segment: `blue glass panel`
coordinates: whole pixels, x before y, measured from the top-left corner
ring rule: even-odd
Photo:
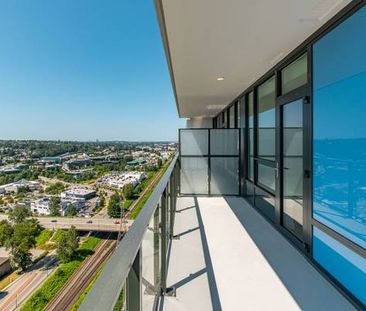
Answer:
[[[313,204],[314,218],[366,249],[366,56],[366,42],[365,38],[366,20],[366,7],[363,7],[352,16],[341,24],[315,44],[313,48],[314,118],[314,159]]]
[[[314,227],[313,230],[313,255],[315,260],[331,274],[346,288],[366,306],[366,260],[341,244],[325,233]]]

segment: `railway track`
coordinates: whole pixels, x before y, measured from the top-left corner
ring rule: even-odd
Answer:
[[[72,276],[61,290],[57,294],[50,303],[46,306],[45,311],[67,311],[72,307],[99,270],[104,262],[109,258],[114,249],[116,241],[107,239],[102,241],[98,246],[94,254],[89,257]]]
[[[148,186],[142,191],[136,201],[133,202],[133,203],[127,211],[123,215],[126,219],[129,218],[132,212],[136,207],[140,201],[148,191],[152,189],[157,183],[157,182],[162,175],[164,174],[165,170],[163,171],[158,172],[150,182]]]

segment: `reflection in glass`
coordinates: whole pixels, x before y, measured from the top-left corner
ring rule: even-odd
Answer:
[[[281,73],[282,77],[281,76],[282,86],[282,94],[285,94],[307,83],[307,54],[304,54],[284,69],[283,69]]]
[[[229,124],[230,128],[235,128],[235,109],[236,105],[235,104],[233,105],[229,108],[229,117],[230,115]]]
[[[314,153],[313,163],[314,168],[313,185],[313,215],[316,219],[362,247],[366,249],[366,104],[366,94],[365,90],[366,80],[366,40],[361,40],[365,37],[366,18],[366,7],[363,7],[316,43],[313,48],[313,78],[314,90],[313,99]]]
[[[276,134],[275,129],[276,124],[275,101],[275,78],[273,77],[258,87],[258,132],[257,136],[258,142],[258,159],[268,160],[273,162],[273,165],[266,165],[263,161],[258,167],[258,182],[267,189],[273,193],[275,193],[275,171],[274,167]]]
[[[220,113],[217,117],[217,128],[222,128],[222,116]]]
[[[274,161],[275,159],[275,128],[276,124],[275,119],[275,81],[274,77],[258,87],[258,157],[261,158]]]
[[[222,128],[227,128],[227,122],[228,124],[227,117],[227,112],[226,109],[223,113],[222,111],[222,121],[223,123]]]
[[[275,188],[276,180],[275,181],[276,173],[275,168],[265,165],[258,163],[258,184],[260,185],[268,191],[272,193],[273,192],[274,193],[275,192]]]
[[[213,157],[215,158],[211,158],[211,194],[217,194],[238,195],[239,189],[238,171],[239,167],[238,162],[238,157],[227,158],[229,157],[222,158],[218,157]]]
[[[243,105],[243,99],[242,99],[237,102],[237,126],[238,128],[242,128],[243,126],[242,122],[243,116],[242,117],[241,113],[245,113],[244,112],[241,106]]]
[[[253,92],[250,92],[248,96],[248,151],[249,155],[248,160],[248,178],[249,180],[254,181],[254,103]]]
[[[366,80],[366,42],[365,38],[366,18],[366,7],[364,6],[323,37],[313,45],[313,182],[313,217],[320,222],[366,250],[366,104],[366,94],[365,90]],[[313,243],[314,258],[357,298],[366,304],[366,261],[351,250],[318,230],[314,230]]]
[[[303,101],[301,99],[283,106],[283,213],[283,223],[285,227],[301,238],[302,234],[303,216]]]
[[[329,235],[314,227],[313,230],[313,253],[314,259],[330,273],[346,288],[357,298],[366,305],[366,260],[334,239]]]

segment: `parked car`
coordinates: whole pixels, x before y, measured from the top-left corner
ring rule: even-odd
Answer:
[[[58,221],[56,219],[52,219],[51,222],[54,223]]]
[[[91,220],[89,220],[85,223],[88,223],[89,224],[94,222]]]
[[[120,221],[116,220],[115,222],[114,220],[114,224],[120,224]]]

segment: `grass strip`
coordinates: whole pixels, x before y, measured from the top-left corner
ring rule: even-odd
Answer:
[[[123,288],[115,305],[113,311],[118,311],[122,310],[123,304],[124,306],[125,298],[125,288]]]
[[[86,258],[93,253],[93,251],[100,241],[100,238],[94,237],[89,237],[79,248],[78,252],[73,260],[67,263],[62,263],[56,270],[36,292],[31,296],[20,310],[23,311],[39,311],[43,310],[46,306],[53,298],[57,293],[65,284],[72,275],[79,267]]]
[[[52,231],[47,229],[43,229],[40,234],[36,237],[36,247],[41,248],[48,242],[52,235]]]
[[[7,287],[9,284],[16,280],[16,279],[19,275],[14,271],[8,274],[0,280],[0,291]]]
[[[63,230],[61,229],[57,229],[55,233],[54,231],[53,237],[52,235],[51,241],[56,242],[58,241],[62,234]]]
[[[150,196],[161,179],[164,175],[165,172],[169,166],[170,162],[169,160],[163,167],[159,173],[161,172],[161,175],[157,179],[154,184],[142,197],[135,207],[131,212],[130,217],[132,219],[136,219],[138,215],[144,206]]]
[[[129,199],[125,201],[123,205],[123,208],[126,210],[131,206],[134,201],[135,200]]]

